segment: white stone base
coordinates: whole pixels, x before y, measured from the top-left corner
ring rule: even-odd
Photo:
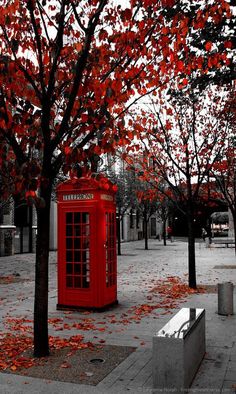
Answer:
[[[153,385],[154,389],[175,389],[175,393],[181,393],[185,389],[189,388],[205,354],[205,309],[182,308],[157,334],[153,339]]]

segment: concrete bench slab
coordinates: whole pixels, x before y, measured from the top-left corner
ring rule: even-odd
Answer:
[[[215,239],[211,242],[213,242],[213,244],[224,245],[227,247],[229,247],[229,245],[235,245],[235,240],[231,239],[224,239],[226,240],[219,239]]]
[[[185,389],[189,388],[205,354],[205,309],[196,308],[182,308],[153,338],[153,389],[176,389],[175,393],[181,392]]]

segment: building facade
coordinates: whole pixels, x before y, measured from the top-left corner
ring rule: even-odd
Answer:
[[[12,199],[0,205],[0,256],[6,256],[21,253],[34,253],[36,249],[37,225],[35,208],[26,204],[26,202],[18,202]],[[130,209],[124,214],[120,223],[121,242],[126,242],[140,240],[144,238],[144,228],[143,219],[137,211]],[[57,250],[57,203],[52,201],[51,206],[50,229],[50,250]],[[158,216],[154,214],[150,218],[148,225],[148,238],[156,238],[160,239],[162,235],[162,223]],[[230,238],[234,238],[234,230],[232,214],[229,211],[229,232],[228,234]]]

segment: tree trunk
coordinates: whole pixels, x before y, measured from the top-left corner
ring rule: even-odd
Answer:
[[[29,253],[32,253],[33,251],[33,231],[32,227],[33,223],[33,213],[32,206],[31,205],[28,209],[30,210],[28,212],[29,216],[29,236],[28,249]]]
[[[117,253],[120,257],[121,253],[121,238],[120,225],[121,221],[120,218],[120,214],[117,219]]]
[[[194,225],[194,218],[192,206],[188,208],[188,213],[187,217],[188,221],[188,263],[189,283],[189,287],[195,289],[196,289],[196,273],[195,252],[195,246]]]
[[[167,243],[166,242],[166,220],[163,220],[163,243],[165,247]]]
[[[50,215],[51,192],[51,188],[49,185],[47,189],[42,189],[40,196],[42,200],[41,206],[37,208],[37,236],[36,255],[35,278],[35,288],[34,311],[34,356],[39,357],[43,357],[49,355],[48,325],[48,271],[49,249],[49,237]]]
[[[148,225],[148,221],[146,220],[144,220],[144,226],[145,240],[145,250],[148,250],[148,230],[147,232],[148,228],[147,230]]]

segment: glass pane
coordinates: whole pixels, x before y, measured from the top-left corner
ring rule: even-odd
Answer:
[[[85,275],[86,275],[87,271],[87,265],[86,264],[82,264],[82,274]]]
[[[81,277],[77,276],[79,277],[75,276],[74,279],[74,287],[77,288],[81,288]]]
[[[87,288],[89,284],[87,279],[86,276],[82,276],[82,286],[83,288]]]
[[[73,264],[66,264],[66,273],[69,274],[73,274]]]
[[[67,276],[66,279],[66,286],[69,287],[73,287],[73,277],[71,276]]]
[[[74,241],[74,249],[80,249],[80,242],[81,242],[80,238],[75,238]]]
[[[89,241],[90,241],[89,237],[85,237],[84,239],[83,237],[83,249],[89,249]]]
[[[80,251],[74,251],[74,262],[80,262]]]
[[[72,236],[73,234],[73,229],[72,225],[67,225],[66,228],[66,236]]]
[[[75,225],[74,228],[74,236],[80,236],[81,234],[81,226],[79,225]]]
[[[72,238],[67,238],[66,241],[66,248],[68,249],[72,249],[73,245]]]
[[[75,212],[74,215],[74,223],[78,224],[79,223],[81,222],[81,213],[79,212]]]
[[[89,214],[88,213],[84,213],[83,222],[87,224],[89,223]]]
[[[74,274],[77,275],[81,274],[81,264],[75,264],[74,267]]]
[[[73,221],[73,216],[72,212],[68,212],[67,214],[66,212],[66,224],[72,223]]]
[[[81,262],[86,262],[86,250],[82,250],[81,253]]]
[[[66,251],[66,261],[68,262],[72,262],[73,260],[73,252],[71,251]]]

